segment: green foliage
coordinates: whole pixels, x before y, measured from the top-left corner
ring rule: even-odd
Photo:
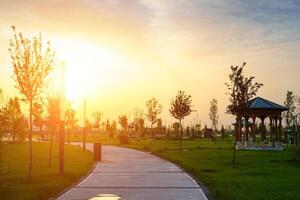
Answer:
[[[65,111],[65,124],[67,128],[72,130],[73,129],[74,129],[78,121],[76,118],[76,112],[70,105]]]
[[[97,111],[98,112],[94,112],[92,116],[93,116],[93,120],[95,121],[93,121],[95,126],[96,128],[97,126],[98,132],[100,127],[102,116],[103,118],[103,112]]]
[[[293,120],[294,120],[296,113],[296,108],[295,104],[296,98],[292,91],[287,91],[286,100],[285,99],[284,104],[288,109],[288,110],[284,112],[284,116],[285,122],[288,127],[291,125]]]
[[[128,119],[126,115],[124,114],[125,115],[120,115],[119,118],[119,123],[123,129],[123,130],[127,130],[128,126]]]
[[[2,128],[5,128],[11,135],[13,139],[13,143],[15,143],[16,139],[18,138],[21,143],[25,140],[26,123],[24,120],[23,114],[21,110],[20,103],[19,99],[16,97],[14,98],[10,98],[6,105],[1,109],[2,126]]]
[[[215,132],[216,130],[217,132],[218,118],[219,120],[218,111],[218,104],[216,99],[213,99],[210,103],[211,105],[210,110],[209,117],[211,121],[212,126]]]
[[[146,102],[146,116],[147,120],[151,123],[151,129],[155,123],[156,124],[158,119],[158,115],[161,113],[163,108],[161,104],[159,104],[157,100],[154,98],[151,99]]]
[[[173,98],[171,102],[171,108],[169,109],[170,113],[174,118],[179,120],[180,121],[190,114],[192,111],[191,106],[192,108],[192,102],[191,97],[190,95],[186,95],[184,91],[178,91],[178,93],[174,100]]]
[[[243,63],[242,67],[236,66],[237,67],[231,66],[231,74],[229,74],[229,82],[224,84],[226,85],[228,90],[228,94],[230,95],[229,102],[230,100],[230,105],[227,106],[226,112],[230,114],[236,114],[238,110],[245,106],[248,101],[257,94],[258,90],[263,86],[263,84],[255,82],[254,84],[253,81],[256,78],[253,76],[249,77],[245,77],[243,73],[244,65],[245,67],[246,63]]]
[[[51,50],[49,41],[44,49],[43,42],[41,34],[37,37],[33,37],[32,39],[25,38],[21,32],[17,33],[15,28],[16,27],[12,26],[13,34],[13,39],[10,40],[9,46],[9,50],[11,57],[12,64],[14,72],[14,77],[17,83],[16,87],[18,88],[21,94],[23,94],[28,102],[34,101],[36,97],[40,94],[41,90],[45,83],[45,79],[49,74],[51,72],[54,59],[54,52]]]

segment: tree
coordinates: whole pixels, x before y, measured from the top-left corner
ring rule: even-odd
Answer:
[[[106,131],[109,132],[111,128],[111,125],[109,119],[107,119],[105,127]]]
[[[133,112],[134,121],[133,122],[135,131],[134,136],[139,133],[140,133],[140,137],[141,135],[141,131],[143,130],[144,126],[144,111],[142,109],[136,108],[135,108]]]
[[[41,136],[42,136],[42,139],[44,139],[44,136],[42,132],[43,124],[43,109],[42,102],[38,102],[38,101],[33,103],[33,114],[32,112],[34,119],[33,123],[38,127],[39,127]]]
[[[70,130],[73,130],[76,125],[77,121],[76,116],[76,112],[71,106],[71,104],[65,111],[65,124],[67,128],[67,134],[68,144],[70,144]]]
[[[111,137],[109,138],[113,138],[114,136],[114,134],[117,130],[117,123],[114,119],[112,123],[111,123],[109,136]]]
[[[219,118],[218,113],[218,104],[216,99],[214,99],[209,103],[211,104],[210,109],[209,117],[211,121],[212,127],[214,131],[214,135],[213,138],[215,138],[215,132],[217,131],[218,119]]]
[[[285,122],[287,126],[287,127],[291,127],[290,126],[296,115],[296,108],[295,104],[296,98],[292,91],[287,91],[286,100],[285,99],[284,104],[288,109],[288,110],[284,112],[284,116]]]
[[[235,167],[236,163],[236,144],[238,135],[240,131],[241,125],[241,116],[238,115],[239,110],[243,109],[247,102],[256,95],[258,91],[263,85],[263,84],[257,82],[253,82],[255,78],[254,76],[249,77],[245,77],[243,73],[244,66],[247,64],[244,62],[241,67],[237,66],[236,67],[232,66],[231,67],[231,72],[229,75],[229,82],[224,84],[227,86],[228,91],[227,95],[230,95],[229,100],[230,104],[227,106],[226,113],[234,115],[236,115],[236,124],[237,128],[236,129],[237,131],[235,135],[235,139],[233,151],[233,167]]]
[[[34,37],[31,39],[25,38],[21,32],[17,34],[14,26],[12,26],[13,33],[13,37],[10,41],[9,46],[9,52],[11,56],[11,60],[14,73],[14,78],[16,82],[16,86],[29,104],[29,135],[28,133],[29,141],[29,169],[28,178],[31,179],[32,175],[32,122],[33,104],[41,92],[45,82],[46,77],[48,76],[52,69],[54,54],[50,47],[49,41],[44,49],[43,39],[40,33],[38,37]]]
[[[48,97],[48,103],[47,107],[48,117],[48,130],[50,134],[50,138],[49,155],[49,160],[48,164],[50,168],[52,164],[52,152],[53,140],[53,136],[56,135],[57,130],[59,121],[60,114],[60,110],[59,109],[60,105],[59,98],[55,97]]]
[[[178,93],[174,100],[173,98],[171,102],[171,108],[169,109],[170,113],[174,118],[179,120],[180,128],[180,152],[181,154],[182,139],[183,133],[182,120],[192,112],[192,108],[191,110],[192,104],[191,96],[190,95],[186,95],[184,91],[178,91]]]
[[[16,97],[14,98],[10,98],[4,110],[5,119],[7,120],[8,129],[9,129],[12,135],[13,144],[14,143],[16,142],[16,136],[19,136],[22,142],[23,140],[24,142],[25,129],[23,113],[21,111],[19,99]]]
[[[100,129],[101,120],[103,116],[103,112],[97,111],[98,112],[94,112],[92,116],[93,116],[94,122],[95,127],[98,129],[98,134]]]
[[[150,122],[151,134],[153,137],[153,133],[152,131],[153,125],[157,124],[158,116],[162,111],[162,105],[158,103],[158,102],[154,97],[146,102],[146,117],[149,122]]]
[[[249,77],[245,77],[243,73],[244,66],[246,65],[245,61],[241,67],[237,66],[236,67],[232,66],[231,67],[231,74],[229,74],[229,83],[224,83],[227,87],[228,91],[226,94],[230,95],[229,99],[230,103],[227,107],[226,111],[228,114],[232,114],[234,115],[238,114],[238,111],[244,107],[248,101],[256,95],[258,91],[263,85],[263,84],[252,81],[256,78],[253,76]]]
[[[124,131],[126,131],[128,126],[128,119],[126,115],[124,114],[125,115],[120,115],[119,118],[119,123]]]
[[[172,126],[173,129],[177,137],[178,135],[178,134],[180,131],[179,132],[180,128],[180,123],[178,122],[174,122]]]

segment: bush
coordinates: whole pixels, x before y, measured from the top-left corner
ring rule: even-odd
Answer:
[[[127,135],[126,134],[122,134],[119,136],[120,144],[124,145],[128,145],[129,143],[129,139]]]

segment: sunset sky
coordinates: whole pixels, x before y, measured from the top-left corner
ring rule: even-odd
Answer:
[[[232,118],[224,113],[228,98],[225,85],[231,65],[240,65],[246,60],[246,74],[256,76],[256,81],[264,83],[264,87],[259,91],[260,96],[282,104],[287,90],[292,90],[300,96],[300,1],[276,0],[254,1],[194,0],[186,1],[176,0],[69,0],[64,1],[58,0],[0,0],[0,84],[5,96],[19,95],[13,88],[12,71],[8,49],[9,38],[13,35],[9,26],[14,25],[28,37],[41,32],[45,40],[50,40],[56,53],[56,64],[65,61],[67,69],[67,96],[81,114],[83,97],[87,96],[88,113],[98,110],[104,111],[104,118],[115,118],[122,113],[130,114],[135,107],[144,108],[146,100],[152,97],[157,98],[164,108],[162,115],[165,126],[172,121],[168,111],[171,99],[175,96],[178,90],[183,90],[192,96],[195,111],[186,121],[186,126],[198,118],[204,124],[210,124],[208,118],[209,104],[213,97],[219,101],[220,124],[228,125]]]

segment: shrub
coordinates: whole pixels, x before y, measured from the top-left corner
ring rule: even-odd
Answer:
[[[119,136],[120,144],[125,145],[129,144],[129,139],[127,135],[126,134],[122,134]]]

